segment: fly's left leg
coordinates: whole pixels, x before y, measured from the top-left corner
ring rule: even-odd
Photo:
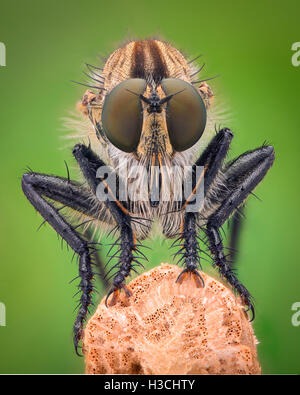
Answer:
[[[118,225],[120,233],[120,240],[118,253],[120,254],[117,264],[112,267],[117,269],[117,271],[114,275],[111,289],[108,293],[104,304],[112,306],[118,301],[119,294],[122,288],[128,297],[132,295],[127,287],[125,282],[130,273],[133,268],[133,262],[139,263],[134,256],[134,252],[136,249],[136,245],[134,233],[132,229],[130,215],[114,202],[109,202],[108,206]],[[113,294],[110,302],[108,304],[109,297]]]
[[[117,194],[106,198],[104,202],[107,207],[110,211],[120,232],[120,236],[118,245],[119,247],[118,251],[115,255],[119,253],[118,262],[112,269],[117,269],[113,279],[112,287],[107,296],[106,300],[106,304],[113,305],[117,302],[120,291],[123,289],[128,297],[131,293],[124,282],[134,268],[133,267],[134,263],[139,264],[139,262],[134,255],[134,251],[137,251],[134,233],[132,227],[132,221],[131,216],[124,203],[120,202]],[[112,169],[107,168],[107,178],[100,180],[97,177],[97,170],[105,165],[90,148],[81,144],[77,144],[73,150],[73,154],[78,163],[85,178],[97,197],[97,188],[100,183],[103,183],[107,191],[113,194],[111,186],[108,181],[113,174],[113,178],[119,186],[120,181]],[[107,304],[109,297],[113,294],[111,301]]]

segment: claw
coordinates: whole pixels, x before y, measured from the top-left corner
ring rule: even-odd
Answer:
[[[112,288],[108,293],[105,300],[105,304],[107,308],[113,306],[118,302],[120,294],[121,289],[119,288]],[[121,284],[120,286],[124,291],[127,296],[128,297],[132,296],[132,293],[125,284]],[[113,293],[113,296],[110,302],[108,304],[108,300],[109,298]]]
[[[115,305],[117,302],[119,298],[120,291],[119,289],[115,289],[111,291],[110,292],[108,295],[106,299],[106,301],[107,302],[109,294],[113,294],[113,296],[110,302],[109,301],[109,306],[111,307]],[[106,304],[107,307],[107,303],[106,302]]]
[[[254,321],[255,317],[255,312],[254,307],[250,302],[250,305],[248,307],[247,311],[248,311],[250,310],[252,314],[252,319],[251,317],[250,322]]]
[[[83,357],[84,355],[78,351],[79,346],[76,344],[75,345],[75,352],[78,357]]]
[[[196,284],[196,287],[199,288],[201,287],[204,288],[205,284],[203,279],[199,272],[197,271],[193,271],[195,272],[191,272],[191,274],[193,277]]]
[[[246,299],[243,300],[244,304],[247,306],[247,310],[246,308],[245,313],[249,313],[247,312],[251,311],[252,317],[250,320],[250,322],[253,322],[255,318],[255,310],[253,305],[250,300]]]
[[[176,280],[176,282],[179,282],[177,283],[182,284],[183,280],[186,278],[187,274],[187,270],[185,268],[179,275]]]
[[[80,342],[83,336],[83,330],[81,329],[76,333],[75,333],[73,337],[73,341],[75,349],[76,356],[83,357],[83,354],[80,353],[78,349],[81,348],[82,350],[82,346],[79,346],[79,342]]]
[[[108,293],[105,300],[105,305],[108,309],[108,303],[107,303],[110,296],[110,295],[114,293],[116,291],[113,289],[111,289]],[[109,305],[111,306],[111,302]],[[114,295],[113,298],[114,300]]]
[[[132,293],[125,284],[123,284],[121,285],[125,292],[125,293],[127,296],[128,297],[132,296]]]
[[[189,273],[193,278],[196,284],[197,289],[198,288],[206,286],[205,285],[203,278],[197,270],[192,271],[188,269],[184,269],[179,275],[176,280],[179,284],[182,284],[183,281]]]

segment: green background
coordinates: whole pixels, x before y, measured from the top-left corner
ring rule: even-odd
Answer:
[[[226,125],[235,132],[230,157],[260,145],[266,140],[276,147],[276,161],[269,174],[256,191],[262,202],[250,197],[247,206],[247,222],[244,229],[239,260],[239,276],[255,297],[257,317],[254,323],[255,332],[260,342],[258,349],[264,373],[299,373],[300,327],[291,326],[292,304],[300,300],[299,283],[300,274],[299,255],[299,151],[300,135],[299,124],[300,68],[291,64],[291,44],[300,40],[299,21],[300,1],[190,1],[134,0],[120,1],[14,0],[0,1],[0,40],[7,45],[7,67],[0,67],[0,154],[1,168],[0,223],[0,302],[5,303],[7,312],[7,327],[0,327],[0,373],[83,373],[83,360],[75,356],[72,344],[71,328],[73,324],[75,301],[72,296],[75,292],[75,283],[67,284],[77,273],[76,262],[71,263],[72,252],[62,249],[55,233],[48,225],[36,232],[41,220],[21,192],[20,181],[27,165],[36,171],[66,176],[64,160],[73,165],[69,148],[64,150],[62,119],[73,108],[85,89],[70,83],[70,80],[85,81],[83,71],[85,62],[96,64],[98,54],[106,56],[129,36],[142,38],[159,34],[193,57],[201,53],[206,64],[205,76],[221,75],[212,85],[220,95],[216,94],[216,100],[224,100],[231,110],[232,119]],[[151,253],[147,253],[153,265],[171,260],[165,245],[156,239]]]

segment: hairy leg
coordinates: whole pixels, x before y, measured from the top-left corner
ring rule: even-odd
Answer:
[[[78,356],[78,343],[80,340],[84,321],[88,312],[88,308],[91,303],[91,294],[93,289],[92,282],[93,277],[92,264],[93,245],[84,239],[75,229],[61,214],[58,209],[44,197],[48,198],[67,206],[88,216],[92,216],[95,213],[88,203],[90,196],[87,190],[81,188],[79,184],[66,179],[37,173],[25,173],[22,179],[22,188],[26,196],[35,208],[42,216],[58,233],[79,256],[79,277],[81,278],[79,287],[82,292],[79,303],[79,308],[73,329],[73,338],[76,352]]]
[[[247,197],[264,177],[274,161],[274,151],[272,146],[264,146],[255,150],[242,155],[230,164],[225,171],[225,182],[227,193],[221,205],[208,219],[206,227],[206,233],[208,238],[210,250],[214,257],[214,264],[218,267],[221,274],[237,291],[246,305],[251,309],[254,319],[254,309],[251,296],[247,289],[240,283],[234,274],[227,260],[223,250],[223,245],[219,230],[223,224],[230,216],[244,201]]]
[[[118,256],[118,263],[111,268],[117,270],[114,275],[112,287],[107,296],[106,300],[106,304],[111,294],[113,294],[112,301],[108,304],[112,305],[116,303],[120,290],[123,288],[127,295],[130,296],[130,292],[126,286],[125,281],[126,279],[134,269],[134,265],[140,265],[138,258],[134,256],[134,252],[138,252],[134,233],[132,229],[132,222],[133,220],[124,202],[120,202],[117,193],[112,200],[108,198],[104,201],[105,204],[110,211],[115,221],[120,232]],[[97,194],[97,187],[100,182],[105,183],[105,180],[99,181],[97,178],[97,170],[104,164],[89,147],[79,144],[74,147],[73,152],[74,156],[78,163],[86,180],[87,180],[95,195]],[[117,185],[121,182],[115,174]],[[111,193],[111,188],[107,184],[107,188]],[[108,172],[113,172],[113,170],[108,169]]]
[[[227,261],[227,259],[224,253],[224,249],[222,241],[220,234],[219,229],[208,225],[206,232],[209,242],[210,250],[214,257],[214,265],[217,266],[222,277],[226,279],[233,288],[237,290],[243,301],[252,311],[252,321],[254,318],[254,310],[253,301],[251,296],[249,292],[237,278],[233,272],[231,266]]]
[[[198,284],[203,283],[203,280],[197,270],[197,269],[201,268],[199,253],[201,250],[198,245],[197,224],[198,213],[188,211],[189,206],[193,201],[199,190],[200,183],[204,180],[204,195],[206,196],[211,188],[226,155],[228,151],[233,135],[229,129],[225,128],[218,132],[196,162],[193,169],[192,178],[192,194],[183,201],[182,206],[186,211],[182,228],[179,238],[177,240],[181,246],[181,248],[178,253],[182,255],[180,261],[184,261],[185,268],[176,281],[182,281],[186,273],[192,273]],[[196,173],[196,167],[199,166],[204,167],[200,173]]]
[[[204,286],[204,281],[199,272],[198,271],[201,267],[199,254],[200,250],[198,243],[197,237],[196,214],[190,212],[185,214],[184,222],[182,231],[179,239],[182,246],[180,250],[175,255],[181,254],[182,255],[179,261],[184,260],[185,269],[181,272],[176,281],[181,283],[187,274],[190,274],[194,277],[197,287]]]

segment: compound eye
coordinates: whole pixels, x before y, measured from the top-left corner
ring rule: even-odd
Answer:
[[[206,124],[206,109],[203,101],[199,93],[191,84],[179,79],[168,78],[163,80],[161,84],[164,91],[167,96],[175,94],[167,103],[166,116],[168,131],[171,144],[176,151],[183,151],[193,146],[203,134]]]
[[[138,95],[143,93],[146,88],[146,82],[142,79],[129,79],[122,82],[114,88],[112,90],[106,97],[104,103],[102,113],[102,124],[104,132],[111,143],[121,150],[127,152],[133,152],[138,145],[142,129],[143,117],[141,101]]]

